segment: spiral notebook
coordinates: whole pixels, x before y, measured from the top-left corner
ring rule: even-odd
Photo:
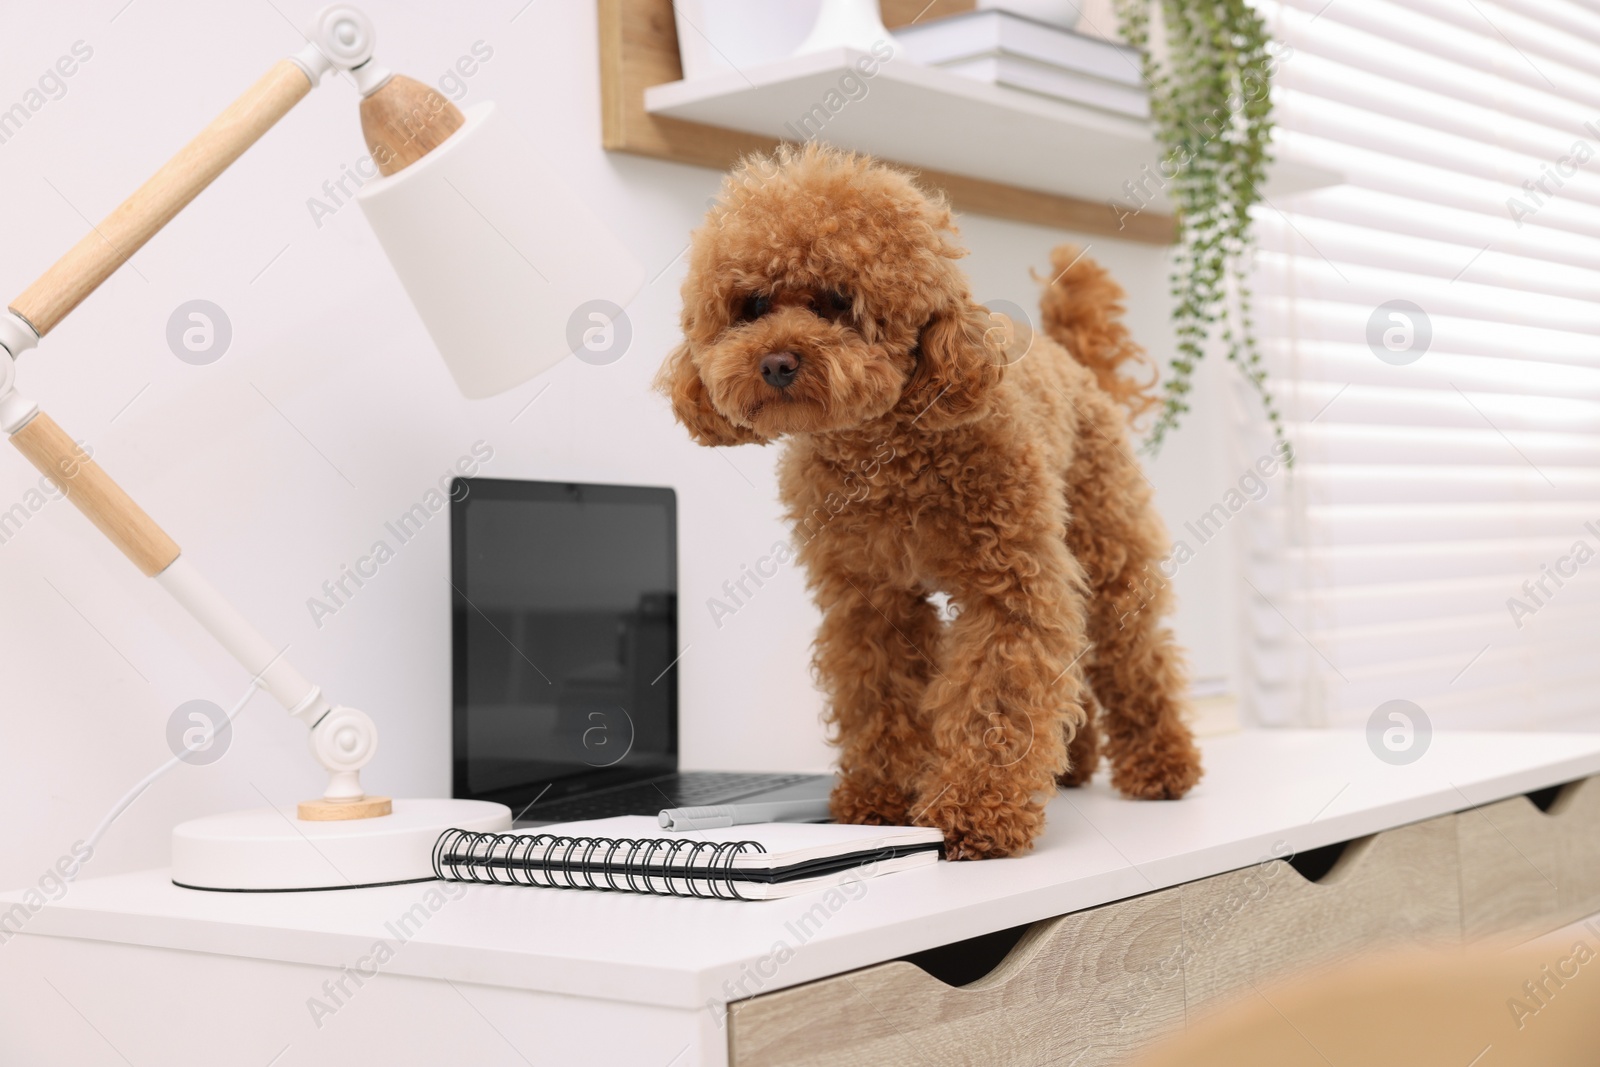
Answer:
[[[870,878],[934,864],[942,854],[942,834],[937,828],[791,823],[770,823],[679,833],[662,830],[654,817],[625,816],[548,826],[523,832],[481,833],[452,829],[441,835],[432,853],[435,876],[454,881],[616,891],[723,899],[777,899],[840,886]]]

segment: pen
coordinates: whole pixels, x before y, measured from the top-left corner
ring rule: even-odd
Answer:
[[[659,814],[659,824],[664,830],[685,831],[718,828],[736,825],[776,822],[813,822],[827,820],[830,816],[827,799],[786,801],[663,809]]]

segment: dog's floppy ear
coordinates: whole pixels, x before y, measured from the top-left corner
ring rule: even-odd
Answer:
[[[655,378],[654,387],[670,399],[677,419],[698,443],[708,446],[728,446],[752,443],[767,443],[767,439],[746,428],[737,426],[720,414],[712,405],[705,385],[692,358],[690,347],[686,341],[676,347],[665,360]]]
[[[935,313],[921,329],[916,353],[917,364],[902,396],[900,408],[920,426],[932,429],[957,425],[977,415],[990,390],[1000,381],[1004,371],[1003,355],[987,333],[994,324],[989,310],[964,297]]]

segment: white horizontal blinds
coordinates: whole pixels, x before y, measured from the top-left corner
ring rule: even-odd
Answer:
[[[1600,68],[1600,9],[1568,0],[1264,0],[1261,8],[1275,37],[1294,48],[1277,73],[1278,155],[1338,169],[1348,184],[1265,204],[1259,211],[1256,280],[1259,336],[1282,395],[1299,461],[1294,474],[1248,514],[1249,709],[1261,722],[1360,725],[1388,699],[1411,699],[1443,727],[1557,727],[1600,722]],[[1398,299],[1421,307],[1412,332],[1432,330],[1426,354],[1404,366],[1380,359],[1368,341],[1369,323],[1380,306]],[[1380,319],[1384,328],[1403,343],[1407,319]]]

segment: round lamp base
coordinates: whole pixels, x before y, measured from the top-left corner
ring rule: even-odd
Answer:
[[[204,817],[178,825],[172,833],[172,882],[184,888],[241,892],[280,892],[355,888],[432,879],[431,854],[437,839],[445,830],[502,831],[511,829],[511,812],[502,804],[460,799],[394,799],[392,814],[379,817],[332,821],[297,820],[295,807],[259,808]]]

